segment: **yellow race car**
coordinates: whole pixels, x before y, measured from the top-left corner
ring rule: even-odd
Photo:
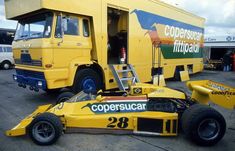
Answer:
[[[39,145],[49,145],[56,142],[63,132],[76,132],[130,134],[150,135],[163,136],[176,136],[180,127],[182,128],[187,137],[200,145],[214,145],[224,136],[226,129],[226,122],[222,115],[217,111],[208,105],[209,100],[221,106],[228,108],[233,109],[235,105],[235,91],[233,88],[214,82],[206,80],[207,81],[200,81],[188,82],[187,85],[193,92],[191,97],[187,97],[184,92],[154,85],[138,83],[131,86],[128,92],[100,92],[96,94],[81,92],[64,102],[62,97],[61,102],[56,105],[49,105],[39,106],[37,110],[23,120],[16,126],[12,129],[6,132],[6,136],[18,136],[28,134],[35,143]]]

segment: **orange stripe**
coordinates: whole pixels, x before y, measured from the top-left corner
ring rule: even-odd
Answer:
[[[119,101],[120,99],[120,101],[125,100],[147,100],[147,97],[138,97],[132,96],[134,97],[130,96],[126,97],[125,96],[121,97],[123,96],[119,97],[121,96],[113,96],[111,97],[106,97],[105,99],[106,101],[113,100]]]

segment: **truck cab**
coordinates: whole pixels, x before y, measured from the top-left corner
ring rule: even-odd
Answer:
[[[91,52],[92,46],[90,28],[90,21],[89,17],[54,11],[44,10],[29,16],[24,16],[18,19],[18,23],[15,38],[13,42],[14,56],[16,64],[16,73],[13,77],[19,84],[20,87],[25,87],[28,85],[31,90],[37,91],[40,89],[46,90],[59,88],[72,85],[73,80],[68,74],[75,74],[76,67],[73,63],[78,61],[89,64],[91,63]],[[74,69],[74,73],[70,71]]]

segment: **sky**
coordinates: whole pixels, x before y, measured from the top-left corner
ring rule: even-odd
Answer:
[[[235,0],[161,0],[167,3],[169,3],[185,10],[192,13],[202,17],[206,19],[205,34],[207,36],[218,36],[231,35],[235,35]],[[5,19],[4,0],[0,0],[0,28],[8,28],[15,29],[16,27],[16,22],[14,21],[9,21]]]
[[[202,17],[206,19],[205,30],[205,34],[208,36],[216,36],[231,35],[235,35],[235,0],[161,0],[168,3],[169,3],[185,10],[192,13]]]

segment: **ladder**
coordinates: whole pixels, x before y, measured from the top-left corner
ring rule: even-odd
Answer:
[[[120,70],[116,69],[118,68],[116,67],[121,65],[109,65],[110,68],[118,85],[119,89],[123,91],[127,91],[129,89],[128,84],[131,83],[131,85],[137,83],[141,82],[140,81],[135,71],[133,66],[131,64],[127,64],[121,67],[123,68]]]

